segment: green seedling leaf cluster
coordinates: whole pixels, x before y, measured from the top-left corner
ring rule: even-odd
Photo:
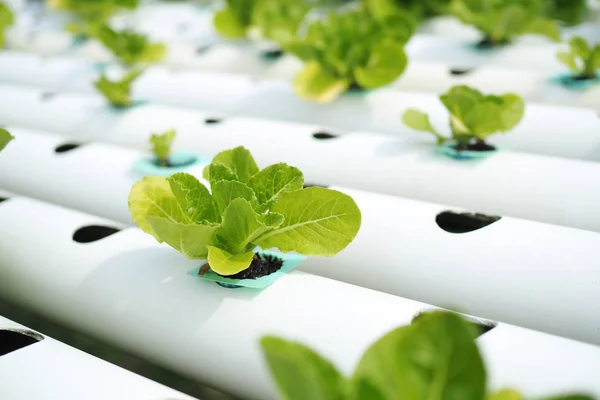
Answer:
[[[551,0],[548,13],[549,17],[562,22],[568,25],[576,25],[585,20],[586,16],[592,13],[587,0]]]
[[[544,16],[547,5],[547,0],[453,0],[448,11],[466,24],[472,25],[484,34],[484,39],[491,45],[506,43],[519,36],[527,34],[543,35],[555,41],[560,41],[560,31],[556,21]]]
[[[364,5],[371,14],[379,18],[382,17],[386,17],[401,12],[409,12],[418,20],[422,20],[446,13],[450,0],[363,0]]]
[[[7,146],[9,142],[13,140],[14,138],[8,131],[2,128],[0,128],[0,151],[1,151]]]
[[[438,145],[442,145],[451,140],[457,145],[457,149],[463,149],[475,142],[484,142],[491,134],[510,131],[519,123],[524,114],[524,102],[517,94],[505,94],[501,96],[485,95],[475,89],[463,85],[453,87],[446,93],[440,96],[441,101],[450,113],[450,129],[453,137],[448,138],[437,132],[430,122],[428,115],[416,109],[407,109],[402,116],[402,120],[405,125],[416,130],[428,132],[436,136]]]
[[[95,30],[94,36],[122,62],[128,66],[132,66],[140,64],[149,64],[161,61],[166,56],[166,48],[164,44],[160,43],[151,43],[146,36],[127,29],[119,31],[114,30],[107,24],[103,24]]]
[[[391,83],[401,75],[407,64],[407,58],[403,46],[411,37],[415,29],[415,21],[404,13],[377,18],[363,8],[339,14],[332,12],[323,20],[312,22],[305,36],[287,43],[283,49],[305,62],[305,66],[294,79],[294,89],[299,96],[308,100],[320,102],[329,102],[351,87],[359,87],[365,89],[377,88]]]
[[[4,47],[5,43],[5,32],[8,27],[14,24],[14,15],[11,9],[7,5],[0,1],[0,48]]]
[[[262,0],[227,0],[224,8],[215,14],[214,23],[215,28],[221,35],[233,39],[245,38],[252,31],[256,31],[260,36],[279,43],[287,41],[295,37],[300,25],[312,7],[306,0],[288,0],[284,1]]]
[[[171,129],[161,134],[153,134],[150,139],[150,146],[151,150],[156,157],[158,164],[162,166],[167,166],[169,157],[171,153],[172,144],[175,138],[176,134],[175,130]]]
[[[211,269],[222,276],[233,275],[248,268],[252,261],[255,248],[270,249],[276,248],[285,253],[293,251],[309,256],[332,256],[346,247],[355,237],[361,225],[361,213],[353,199],[338,191],[317,187],[303,188],[303,173],[296,168],[283,163],[275,164],[260,170],[249,151],[241,146],[218,154],[204,170],[204,178],[210,182],[210,191],[194,176],[184,173],[177,173],[168,178],[156,177],[146,177],[134,185],[129,196],[129,209],[134,221],[142,230],[174,248],[190,259],[207,259]]]
[[[399,328],[385,335],[366,350],[350,378],[343,376],[332,363],[311,349],[299,343],[273,337],[262,337],[261,345],[269,368],[283,399],[288,400],[446,400],[526,400],[517,390],[506,389],[493,393],[486,393],[487,377],[485,365],[475,340],[477,335],[473,325],[454,313],[441,311],[423,314],[410,325]],[[591,397],[580,394],[546,398],[556,400],[595,400]]]
[[[97,89],[108,101],[113,108],[122,108],[130,106],[134,103],[131,94],[131,84],[143,73],[143,69],[139,68],[135,68],[127,72],[125,76],[118,80],[110,80],[104,73],[94,84]]]
[[[576,77],[587,78],[593,78],[597,76],[597,73],[600,68],[600,43],[592,46],[583,37],[574,37],[569,42],[569,49],[566,51],[561,51],[557,53],[557,59],[570,69]]]

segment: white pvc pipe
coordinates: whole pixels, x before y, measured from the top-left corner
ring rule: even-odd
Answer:
[[[600,164],[574,160],[569,160],[504,151],[480,161],[459,161],[434,153],[431,146],[406,141],[392,140],[385,136],[358,134],[345,135],[332,139],[319,140],[313,137],[315,128],[237,118],[213,126],[199,125],[192,130],[186,121],[179,132],[178,146],[211,156],[222,150],[240,145],[248,147],[263,166],[284,161],[303,170],[308,181],[335,185],[441,203],[486,213],[516,217],[600,232],[600,218],[594,205],[600,203],[600,189],[590,183],[600,172]],[[139,142],[139,148],[144,147],[153,128],[152,120],[159,114],[146,114],[141,107],[139,114],[134,110],[121,121],[116,113],[106,120],[96,120],[94,124],[82,122],[72,123],[69,132],[85,132],[87,136],[120,143],[126,136],[128,143]],[[60,97],[52,108],[56,114],[47,109],[46,114],[60,124],[68,118],[67,113],[77,114],[74,108],[61,106]],[[279,142],[285,136],[286,152],[267,144]],[[154,127],[158,129],[171,122],[176,129],[176,119],[169,119]],[[22,146],[15,145],[5,151],[17,154]],[[148,126],[135,127],[135,122],[146,119]],[[111,117],[117,120],[122,131],[109,122]],[[62,120],[57,118],[60,111],[66,114]],[[0,163],[10,161],[7,155]],[[36,113],[39,122],[43,113]],[[95,133],[86,131],[87,127],[91,127]],[[3,121],[14,122],[7,116]]]
[[[114,365],[40,334],[0,316],[0,330],[23,331],[34,334],[40,341],[0,357],[0,374],[3,378],[0,387],[0,398],[14,400],[82,400],[153,400],[160,399],[181,400],[193,398]]]
[[[178,71],[160,67],[149,68],[134,85],[135,97],[179,106],[194,107],[229,113],[304,123],[312,123],[350,131],[372,131],[433,141],[424,133],[415,132],[401,124],[401,115],[406,108],[421,109],[430,115],[433,124],[443,131],[448,131],[448,114],[436,95],[430,94],[403,92],[385,89],[364,94],[347,94],[330,104],[315,104],[298,99],[289,83],[276,80],[254,80],[248,77],[223,73]],[[595,111],[580,108],[527,104],[525,116],[519,125],[509,133],[492,137],[494,143],[517,150],[565,157],[600,160],[600,140],[597,133],[600,128],[600,119]],[[6,52],[0,54],[0,81],[7,85],[0,88],[0,103],[8,102],[16,107],[13,97],[18,89],[8,85],[13,83],[38,86],[48,91],[74,91],[98,95],[93,85],[98,73],[92,64],[69,58],[45,60],[37,56]],[[566,98],[561,87],[549,85],[542,91],[545,96]],[[477,87],[482,82],[505,82],[490,75],[474,73],[474,82]],[[514,78],[515,86],[522,86],[524,90],[539,91],[536,86],[521,85],[522,78]],[[485,84],[492,86],[490,92],[505,92],[499,83]],[[581,94],[582,98],[598,101],[592,90]],[[271,71],[273,76],[280,76],[286,68],[279,71],[275,65]],[[435,68],[441,76],[447,76],[447,72]],[[14,113],[9,107],[3,114]],[[420,74],[428,75],[426,67]],[[451,84],[442,80],[441,86]]]
[[[258,292],[247,289],[227,289],[185,274],[199,263],[187,260],[173,250],[157,244],[152,237],[132,227],[93,243],[81,244],[72,241],[71,236],[76,229],[91,224],[106,224],[111,222],[23,198],[14,198],[0,204],[0,294],[6,299],[73,327],[128,348],[133,353],[226,391],[250,399],[274,399],[275,391],[258,346],[259,338],[268,333],[303,342],[321,353],[348,375],[368,345],[394,327],[409,323],[415,314],[431,308],[424,304],[299,272],[291,272],[265,290]],[[596,372],[600,366],[600,348],[499,323],[497,327],[478,340],[488,364],[493,389],[503,386],[518,387],[531,396],[576,390],[600,396],[600,385]],[[556,360],[577,360],[578,363],[548,362],[550,355]]]
[[[600,244],[600,234],[505,217],[489,226],[470,233],[455,234],[444,231],[436,223],[436,216],[450,207],[338,187],[332,187],[353,196],[363,214],[362,227],[355,241],[345,250],[331,259],[311,259],[301,267],[308,272],[365,287],[526,327],[593,343],[600,344],[600,316],[588,303],[600,303],[600,271],[596,268],[595,255]],[[18,137],[0,156],[0,188],[118,221],[125,224],[132,224],[126,200],[132,185],[138,178],[131,169],[135,161],[143,156],[138,152],[100,144],[87,144],[65,153],[56,154],[53,149],[64,142],[63,138],[11,130]],[[201,178],[202,164],[186,171]]]

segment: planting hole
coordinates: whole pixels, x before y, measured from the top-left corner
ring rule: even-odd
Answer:
[[[484,214],[472,213],[458,213],[451,211],[444,211],[436,216],[436,222],[438,226],[446,232],[458,234],[471,232],[485,227],[501,219],[501,216],[489,216]]]
[[[73,241],[80,243],[89,243],[97,241],[109,236],[120,231],[121,230],[113,227],[96,225],[90,225],[77,229],[73,235]]]
[[[9,199],[10,198],[4,197],[0,197],[0,203],[5,201]]]
[[[206,118],[204,121],[205,124],[209,125],[213,125],[218,124],[222,122],[222,119],[220,118]]]
[[[204,46],[200,46],[197,48],[196,49],[196,54],[202,54],[206,52],[210,47],[211,46],[205,45]]]
[[[450,70],[450,74],[455,76],[459,76],[464,75],[471,73],[474,69],[475,68],[451,68]]]
[[[308,183],[308,182],[303,185],[303,188],[314,187],[319,187],[328,188],[328,186],[324,185],[317,184],[313,183]]]
[[[41,335],[28,330],[18,329],[0,329],[0,356],[2,356],[38,342],[45,338]]]
[[[314,133],[313,136],[316,139],[325,140],[330,139],[334,139],[340,136],[326,132],[316,132],[318,133]]]
[[[62,153],[70,151],[79,147],[82,144],[72,143],[65,143],[58,146],[54,149],[55,153]]]
[[[481,336],[495,328],[498,325],[495,322],[481,319],[463,315],[461,316],[475,328],[477,333],[477,337]],[[414,316],[411,323],[416,321],[420,317],[432,311],[423,311]]]

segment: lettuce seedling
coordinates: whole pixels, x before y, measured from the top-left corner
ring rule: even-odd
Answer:
[[[450,126],[452,137],[448,138],[437,132],[430,123],[428,115],[420,111],[413,109],[406,110],[402,116],[403,123],[410,128],[431,133],[437,138],[438,145],[443,145],[450,140],[456,151],[468,150],[479,151],[494,150],[493,146],[488,145],[485,141],[490,135],[500,132],[507,132],[514,128],[522,119],[524,112],[524,102],[517,94],[505,94],[501,96],[484,95],[479,91],[466,86],[455,86],[446,93],[440,96],[441,101],[450,113]]]
[[[0,48],[4,47],[5,41],[5,32],[8,27],[14,24],[14,15],[10,8],[4,3],[0,2]]]
[[[415,21],[404,14],[395,14],[387,17],[377,18],[364,9],[359,9],[340,14],[331,12],[325,20],[312,22],[304,38],[293,40],[283,46],[285,50],[299,58],[306,63],[305,67],[299,72],[294,81],[294,89],[299,96],[305,99],[320,102],[328,102],[350,88],[372,89],[386,85],[397,79],[403,72],[407,64],[407,59],[403,46],[411,37],[415,28]]]
[[[120,80],[115,81],[108,79],[106,75],[102,74],[98,81],[94,82],[95,86],[105,97],[114,108],[122,108],[130,106],[134,103],[131,96],[131,84],[143,73],[143,69],[132,69]]]
[[[477,332],[473,325],[458,315],[450,312],[438,311],[423,314],[409,325],[398,328],[383,336],[366,350],[350,378],[344,377],[331,362],[311,349],[299,343],[274,337],[262,337],[261,346],[269,368],[283,399],[290,400],[320,399],[325,400],[427,400],[453,399],[468,400],[524,400],[523,396],[515,390],[506,389],[486,394],[487,376],[485,364],[476,342]],[[578,394],[551,397],[556,400],[595,400],[589,396]]]
[[[210,191],[193,176],[185,173],[177,173],[168,178],[156,177],[146,177],[134,185],[129,196],[129,209],[134,221],[143,231],[168,244],[190,259],[207,259],[209,267],[216,273],[225,276],[235,275],[249,268],[255,256],[255,248],[269,249],[276,248],[285,253],[292,251],[309,256],[332,256],[346,247],[355,238],[361,223],[361,213],[353,199],[349,196],[338,191],[317,187],[303,188],[303,173],[296,168],[280,162],[260,170],[249,151],[241,146],[218,154],[204,170],[204,176],[210,183]]]
[[[572,80],[582,80],[595,79],[597,76],[600,69],[600,43],[592,47],[583,37],[574,37],[569,42],[569,51],[561,51],[557,53],[558,60],[568,67],[573,74]]]
[[[13,140],[14,138],[8,131],[2,128],[0,128],[0,151],[1,151],[7,146],[9,142]]]
[[[121,61],[128,66],[132,66],[138,64],[149,64],[161,61],[166,56],[166,48],[164,44],[160,43],[150,43],[147,36],[127,29],[120,31],[115,31],[106,24],[101,24],[98,28],[94,30],[94,36]]]
[[[410,12],[416,19],[420,20],[429,18],[446,13],[450,0],[363,0],[364,5],[371,13],[377,17],[385,17],[400,12]]]
[[[464,23],[474,26],[484,34],[484,39],[480,42],[479,47],[491,47],[509,42],[516,37],[526,34],[534,34],[543,35],[555,41],[560,41],[560,32],[557,23],[551,19],[543,16],[547,4],[545,0],[453,0],[448,10]]]
[[[156,158],[158,166],[167,167],[169,164],[169,157],[171,153],[172,144],[175,138],[176,134],[175,130],[172,129],[167,131],[162,134],[153,134],[150,139],[150,147]]]
[[[252,23],[257,29],[260,35],[265,38],[280,43],[285,43],[295,38],[301,24],[312,7],[304,0],[288,0],[284,1],[260,0],[256,4],[252,13]]]

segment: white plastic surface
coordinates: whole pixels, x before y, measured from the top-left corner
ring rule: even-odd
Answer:
[[[191,400],[191,397],[157,383],[59,342],[42,334],[43,340],[0,357],[0,398],[8,400],[108,400]],[[13,330],[31,330],[0,316],[0,329]]]

